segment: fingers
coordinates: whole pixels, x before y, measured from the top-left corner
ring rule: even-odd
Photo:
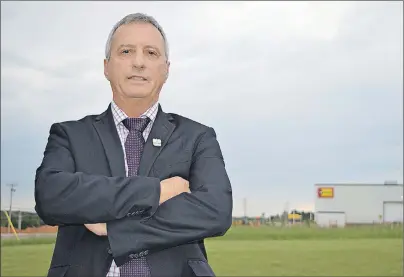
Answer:
[[[104,223],[97,223],[95,224],[84,224],[87,229],[95,234],[99,236],[106,236],[107,234],[106,224]]]
[[[159,203],[161,204],[170,199],[184,192],[189,193],[190,193],[190,188],[189,181],[184,179],[184,178],[177,176],[163,180],[160,184],[161,190],[160,195],[160,199]]]

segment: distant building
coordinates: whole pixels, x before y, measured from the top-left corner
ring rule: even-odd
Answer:
[[[343,227],[348,224],[363,224],[403,222],[403,184],[389,183],[384,184],[315,184],[315,221],[320,226],[326,227],[334,225]]]

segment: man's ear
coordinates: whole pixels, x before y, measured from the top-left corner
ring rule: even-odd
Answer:
[[[104,59],[104,75],[109,82],[108,69],[108,60],[106,59]]]
[[[170,61],[167,61],[166,72],[165,81],[167,81],[169,75],[170,65]]]

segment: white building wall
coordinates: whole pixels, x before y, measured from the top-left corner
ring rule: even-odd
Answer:
[[[383,221],[384,203],[387,202],[401,202],[402,207],[403,185],[351,185],[347,184],[329,185],[315,185],[315,216],[320,215],[318,217],[320,222],[316,222],[321,225],[328,225],[329,223],[328,217],[336,217],[332,213],[340,212],[345,213],[346,224],[363,224],[376,222],[380,222],[379,216],[382,216]],[[319,198],[317,194],[317,189],[320,187],[334,187],[334,198]]]

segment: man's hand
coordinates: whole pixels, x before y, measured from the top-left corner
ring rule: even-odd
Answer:
[[[85,227],[89,230],[95,234],[99,236],[107,236],[107,230],[106,223],[96,223],[94,224],[85,224]]]
[[[161,191],[160,198],[160,203],[158,204],[161,204],[175,196],[176,196],[184,192],[190,193],[189,186],[189,182],[186,180],[180,177],[171,177],[173,178],[166,179],[160,182]]]

